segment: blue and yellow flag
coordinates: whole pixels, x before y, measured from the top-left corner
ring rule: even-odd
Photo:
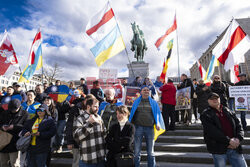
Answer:
[[[21,76],[18,82],[29,82],[29,81],[32,77],[34,74],[34,72],[42,67],[42,42],[41,31],[39,30],[34,39],[32,45],[29,57],[29,59],[28,63]]]

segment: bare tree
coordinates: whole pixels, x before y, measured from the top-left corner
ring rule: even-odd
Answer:
[[[59,78],[60,78],[60,74],[61,74],[63,70],[62,71],[62,67],[59,66],[58,63],[54,63],[52,67],[50,66],[46,68],[44,68],[44,75],[47,81],[50,83]]]

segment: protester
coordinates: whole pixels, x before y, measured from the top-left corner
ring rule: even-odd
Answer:
[[[80,85],[82,88],[84,94],[87,95],[89,90],[88,91],[88,87],[86,83],[85,85],[85,78],[81,78],[80,81]]]
[[[106,142],[107,148],[109,151],[107,155],[107,161],[106,166],[111,167],[116,167],[115,156],[119,153],[133,153],[133,151],[132,144],[134,140],[134,136],[135,130],[134,125],[129,122],[128,120],[129,112],[126,106],[119,106],[117,109],[116,113],[117,115],[118,123],[114,124],[110,129],[108,134],[106,138]]]
[[[68,101],[66,99],[65,101],[61,103],[59,102],[56,103],[56,108],[58,112],[58,119],[57,126],[57,130],[55,138],[55,146],[58,153],[61,153],[62,151],[62,147],[64,143],[64,139],[63,135],[66,124],[66,113],[68,113],[70,109],[70,105]]]
[[[162,86],[161,86],[159,90],[162,91],[161,102],[163,106],[162,110],[162,114],[164,121],[166,129],[166,131],[171,130],[175,130],[175,114],[176,96],[176,89],[174,85],[172,80],[170,79],[168,79],[168,82]],[[171,120],[170,124],[169,122],[169,117]]]
[[[148,86],[151,92],[151,96],[152,98],[156,95],[156,91],[154,85],[151,80],[147,77],[144,79],[143,85],[144,85]]]
[[[27,111],[29,114],[29,119],[33,118],[35,116],[36,110],[41,104],[41,103],[35,101],[36,94],[35,91],[31,90],[27,91],[27,102],[23,102],[22,105],[23,109]]]
[[[142,78],[139,76],[137,76],[134,81],[130,84],[130,86],[139,87],[143,86],[142,85]]]
[[[228,160],[233,167],[247,167],[246,162],[242,154],[242,147],[240,143],[242,142],[244,136],[244,132],[240,123],[234,112],[230,111],[227,107],[220,103],[220,96],[215,93],[211,93],[208,97],[209,106],[201,115],[201,119],[203,127],[204,133],[204,140],[207,146],[208,152],[212,154],[214,161],[215,167],[225,167]]]
[[[73,91],[76,89],[75,84],[72,80],[69,84],[69,89]]]
[[[81,96],[80,91],[81,90],[76,89],[75,91],[74,89],[74,94],[75,98],[71,103],[71,107],[75,106],[76,105],[78,104],[76,103],[81,103],[84,99],[85,98]]]
[[[44,93],[44,89],[42,85],[40,84],[36,85],[35,91],[36,93],[35,101],[40,102],[38,103],[43,103],[43,102],[48,95],[46,94],[48,93]]]
[[[30,120],[27,121],[24,126],[22,133],[22,135],[27,136],[32,136],[31,143],[30,147],[28,148],[27,157],[27,163],[28,161],[27,167],[36,167],[34,166],[41,167],[46,167],[46,162],[49,151],[50,151],[51,139],[55,134],[56,132],[56,128],[55,123],[53,119],[49,114],[48,112],[48,108],[46,104],[42,104],[36,111],[36,115]]]
[[[43,87],[44,93],[48,94],[48,87],[49,87],[48,83],[43,83]]]
[[[97,80],[93,82],[93,87],[90,92],[92,93],[90,94],[93,94],[99,102],[100,105],[104,100],[104,93],[101,87],[100,88],[100,84],[98,80]]]
[[[240,81],[235,84],[235,86],[245,86],[250,85],[250,84],[249,80],[248,82],[246,78],[246,74],[242,73],[243,74],[239,74],[238,77],[240,77]],[[243,128],[244,131],[247,131],[247,127],[246,116],[247,111],[240,111],[241,117],[241,121]]]
[[[181,79],[182,83],[177,85],[177,89],[179,89],[177,90],[189,87],[191,88],[191,108],[192,106],[192,101],[194,92],[194,88],[192,82],[187,76],[186,74],[182,74],[181,77]],[[188,109],[184,110],[181,110],[181,118],[184,124],[185,122],[187,126],[191,123],[192,115],[192,109]]]
[[[74,123],[73,129],[73,136],[75,140],[79,143],[80,157],[79,167],[104,167],[105,155],[106,151],[105,150],[105,135],[106,137],[105,130],[106,132],[105,127],[103,122],[100,116],[97,114],[98,110],[98,100],[91,98],[86,101],[86,110],[82,113],[84,114],[79,115]]]
[[[161,112],[157,102],[150,97],[149,94],[149,87],[145,86],[141,86],[141,96],[134,101],[129,119],[129,121],[133,123],[135,126],[135,139],[134,143],[135,159],[135,167],[139,167],[140,166],[142,139],[144,137],[145,137],[147,150],[147,159],[148,167],[155,167],[156,163],[155,161],[154,148],[154,126],[155,124],[157,130],[160,130],[159,121],[160,116],[161,118]]]
[[[118,107],[119,106],[123,104],[123,103],[116,99],[115,98],[115,92],[114,88],[109,88],[105,90],[105,94],[106,98],[100,105],[100,107],[98,113],[102,118],[104,122],[104,124],[107,130],[114,124],[117,123],[116,111]]]
[[[7,97],[11,97],[12,96],[14,92],[14,88],[12,86],[8,86],[7,89],[7,91],[5,95],[1,97],[0,98],[1,98],[0,101],[1,102],[3,101],[1,100]]]
[[[56,86],[60,86],[61,85],[61,81],[60,80],[56,80],[55,84]]]
[[[57,125],[58,119],[58,112],[56,108],[56,106],[53,99],[52,98],[48,96],[48,97],[45,98],[44,103],[45,104],[47,105],[48,109],[48,114],[51,116],[55,123],[55,125]],[[52,152],[54,151],[53,148],[55,141],[55,137],[54,135],[51,139],[51,143],[49,152],[48,153],[46,164],[47,167],[51,166],[50,165],[51,157]]]
[[[1,93],[0,94],[0,99],[1,97],[1,96],[5,96],[7,93],[7,87],[2,87]]]
[[[79,167],[80,154],[79,149],[79,144],[77,143],[76,142],[73,137],[73,124],[76,120],[79,115],[84,113],[84,110],[86,106],[86,101],[91,98],[95,98],[92,94],[88,94],[84,100],[80,102],[75,105],[70,109],[68,119],[66,125],[65,134],[65,143],[67,144],[67,148],[73,152],[73,156],[72,167]]]
[[[163,87],[163,84],[160,78],[160,76],[157,76],[156,80],[154,84],[155,87],[160,88],[162,85]]]
[[[226,86],[222,81],[221,83],[220,76],[218,75],[214,75],[213,82],[210,87],[210,90],[215,93],[216,93],[220,96],[221,104],[225,106],[228,106],[227,99],[227,91]]]
[[[14,82],[12,85],[14,89],[14,91],[13,95],[17,95],[17,94],[21,96],[22,98],[21,104],[22,103],[27,101],[27,97],[25,93],[22,89],[22,88],[18,83]]]
[[[197,96],[198,111],[200,115],[208,106],[208,96],[211,91],[210,91],[209,87],[205,84],[204,85],[204,80],[202,79],[200,79],[195,92],[196,92]]]
[[[16,148],[16,143],[19,138],[18,134],[19,134],[22,129],[24,124],[28,117],[28,115],[27,111],[23,110],[21,106],[21,101],[17,99],[12,99],[8,105],[8,110],[1,112],[0,113],[0,129],[6,132],[11,134],[13,136],[9,144],[3,148],[0,152],[0,166],[3,167],[9,167],[8,161],[9,161],[12,167],[20,166],[19,165],[20,158],[18,155],[18,151]]]
[[[127,79],[125,78],[124,77],[121,81],[122,86],[125,88],[127,85],[128,87]]]
[[[196,95],[197,84],[198,84],[196,79],[193,79],[193,84],[194,90],[193,99],[192,103],[193,113],[195,117],[195,122],[194,122],[195,124],[198,120],[197,109],[198,109],[197,104],[198,106],[197,101],[197,93]]]

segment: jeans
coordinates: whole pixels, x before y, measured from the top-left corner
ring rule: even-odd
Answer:
[[[215,167],[225,167],[226,165],[226,164],[227,158],[232,166],[233,167],[247,167],[246,161],[245,160],[242,154],[237,153],[235,150],[229,149],[228,149],[226,153],[227,154],[212,154],[214,161],[214,163]]]
[[[55,139],[55,144],[57,148],[58,148],[63,145],[64,139],[63,141],[63,137],[64,129],[66,124],[66,120],[59,120],[57,124],[57,131]]]
[[[241,115],[241,121],[243,128],[243,130],[246,130],[247,128],[246,115],[246,111],[240,111]]]
[[[80,153],[79,148],[74,148],[72,149],[73,155],[72,167],[79,167]]]
[[[28,164],[27,167],[46,167],[46,165],[47,157],[48,153],[32,153],[28,152],[27,154],[28,158],[27,156],[28,159],[27,160]]]
[[[79,167],[105,167],[104,161],[102,162],[97,163],[93,164],[88,164],[84,162],[81,160],[79,162]]]
[[[135,125],[135,137],[134,144],[135,162],[135,167],[140,167],[141,152],[142,140],[143,136],[145,137],[146,143],[147,155],[148,167],[155,167],[156,165],[154,151],[154,128],[152,127],[148,127]]]
[[[228,100],[229,108],[230,110],[234,111],[234,98],[229,98]]]

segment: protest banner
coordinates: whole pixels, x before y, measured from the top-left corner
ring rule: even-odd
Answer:
[[[116,79],[117,78],[118,70],[116,69],[100,68],[99,71],[99,78],[102,79],[111,79],[109,78]]]
[[[191,109],[191,87],[186,87],[188,88],[182,88],[184,89],[177,90],[176,95],[176,100],[177,102],[175,108],[176,110],[180,110]]]
[[[250,110],[250,86],[232,86],[230,87],[229,88],[229,96],[235,99],[234,102],[235,100],[235,110],[238,111],[245,111]]]
[[[123,100],[124,100],[123,102],[126,106],[131,107],[132,107],[132,106],[134,102],[140,95],[140,88],[138,87],[133,87],[127,86],[126,88],[125,86],[124,96]]]

